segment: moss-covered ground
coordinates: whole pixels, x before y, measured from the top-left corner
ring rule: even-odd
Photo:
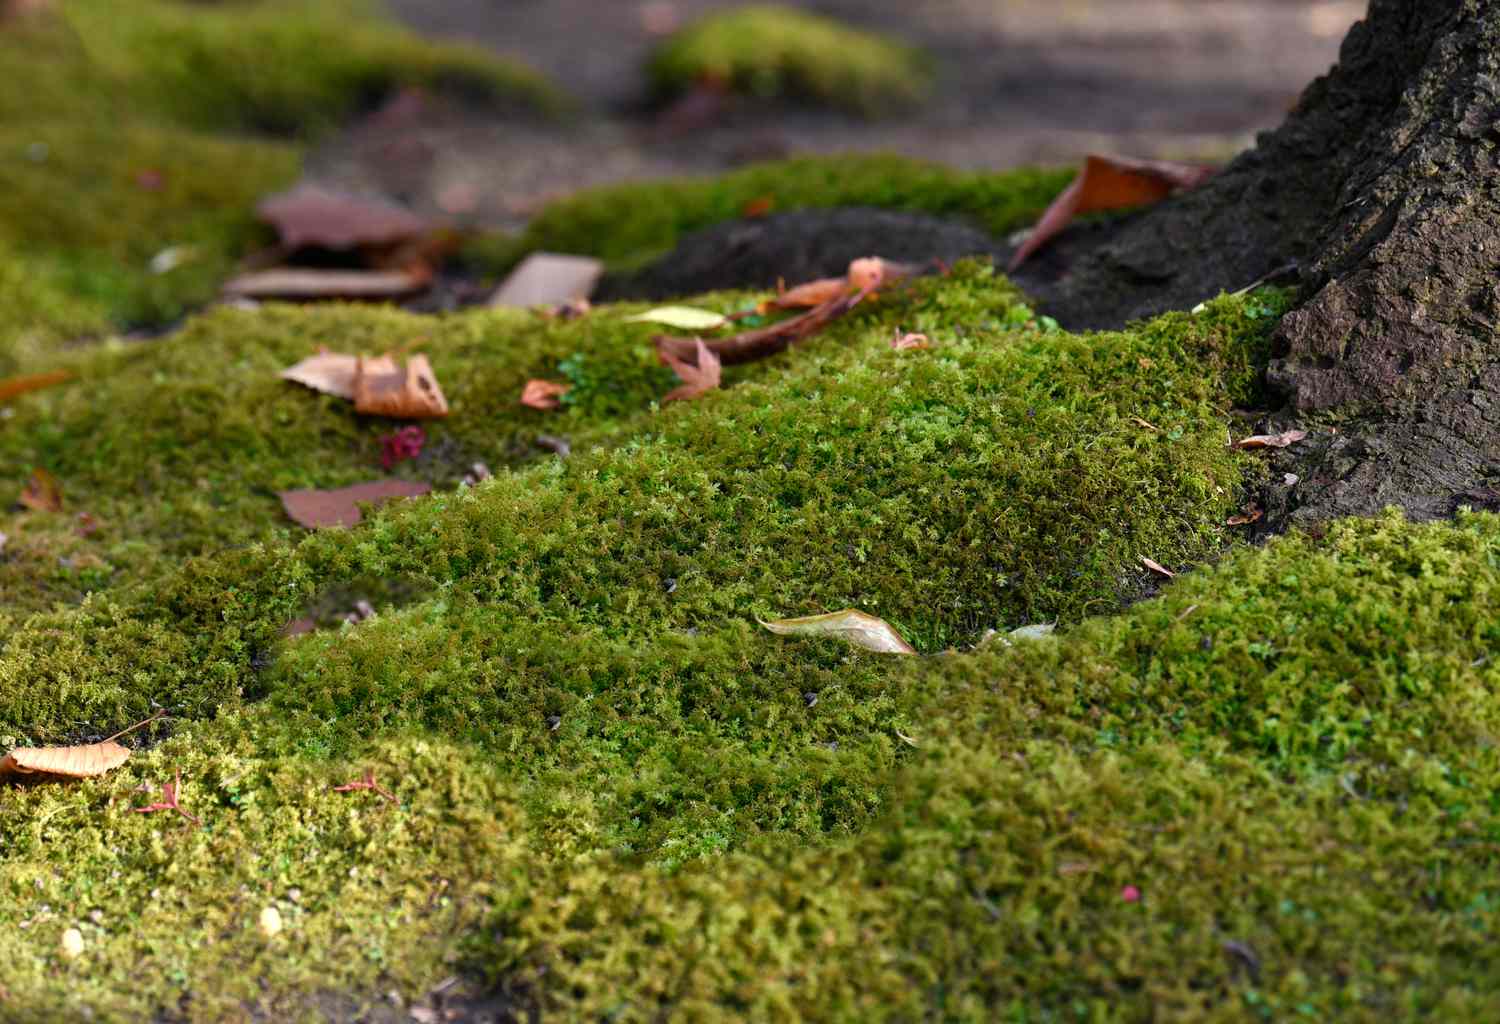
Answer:
[[[866,115],[887,114],[925,99],[932,89],[930,59],[905,44],[838,21],[783,5],[757,4],[718,11],[677,32],[654,52],[648,66],[649,81],[659,97],[672,97],[706,82],[761,98],[805,100],[844,108]]]
[[[182,112],[141,129],[145,155],[102,184],[93,214],[68,206],[95,157],[54,178],[37,169],[74,151],[52,140],[3,172],[30,190],[15,215],[62,226],[0,239],[6,358],[31,369],[72,368],[75,381],[0,405],[0,480],[15,493],[38,466],[62,482],[64,511],[4,510],[0,523],[0,747],[91,740],[165,707],[127,765],[97,780],[0,787],[0,1019],[287,1020],[416,1000],[450,974],[553,1019],[1489,1020],[1500,1012],[1496,970],[1500,644],[1500,517],[1466,514],[1445,525],[1353,520],[1248,549],[1227,525],[1261,462],[1226,446],[1231,409],[1258,401],[1256,380],[1286,295],[1262,291],[1098,336],[1047,330],[1003,277],[976,263],[889,292],[787,354],[726,371],[725,387],[692,404],[657,405],[673,382],[625,305],[566,322],[499,309],[432,317],[354,306],[215,308],[161,340],[58,349],[78,334],[186,308],[200,292],[102,273],[114,245],[150,256],[158,227],[197,223],[220,255],[253,197],[196,191],[194,154],[209,152],[269,183],[296,166],[293,146],[207,136]],[[706,182],[599,193],[553,207],[529,235],[629,262],[771,190],[789,205],[902,204],[1013,227],[1059,184],[1045,175],[973,176],[879,161],[786,163]],[[378,439],[397,427],[276,377],[319,346],[353,352],[415,346],[429,355],[454,411],[396,473],[434,484],[434,495],[373,512],[354,530],[308,533],[283,518],[275,490],[343,485],[381,475]],[[754,620],[847,607],[886,617],[922,654],[901,659],[767,633]],[[376,618],[285,638],[287,620],[364,597]],[[529,411],[515,401],[529,377],[567,379],[574,389],[560,412]],[[134,813],[180,773],[183,816]],[[985,634],[1055,620],[1055,636],[1011,643]],[[63,4],[81,40],[104,6]],[[892,351],[897,328],[928,333],[930,350]],[[370,772],[395,795],[332,789]],[[724,293],[691,300],[727,312],[753,299]],[[541,432],[571,440],[567,460],[535,445]],[[456,482],[478,460],[497,474],[473,488]],[[138,188],[135,163],[164,173],[162,190]],[[1142,555],[1184,573],[1168,584],[1144,570]],[[65,957],[59,938],[80,931],[83,954]],[[119,241],[99,234],[118,205]]]
[[[252,0],[230,4],[201,4],[172,0],[61,0],[44,13],[8,21],[0,33],[0,59],[7,85],[0,98],[0,378],[47,363],[61,344],[117,329],[166,323],[211,297],[235,261],[270,238],[253,218],[255,200],[295,180],[305,140],[405,85],[443,90],[485,101],[554,112],[564,105],[557,92],[531,72],[475,50],[421,40],[384,23],[363,0]]]

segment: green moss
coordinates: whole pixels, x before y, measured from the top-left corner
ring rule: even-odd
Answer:
[[[750,5],[711,14],[675,34],[654,53],[647,68],[653,89],[661,96],[674,96],[705,80],[721,83],[736,91],[764,98],[796,98],[844,108],[868,115],[890,113],[893,107],[909,106],[926,98],[932,89],[930,62],[912,48],[882,36],[791,7],[776,5]]]
[[[1020,170],[1003,173],[967,172],[897,156],[852,154],[833,157],[805,157],[756,165],[712,179],[685,179],[599,187],[552,203],[533,219],[516,247],[492,254],[502,267],[528,251],[545,250],[592,255],[608,261],[615,269],[630,269],[671,251],[682,234],[740,217],[749,203],[766,199],[778,213],[797,209],[863,206],[906,210],[967,219],[999,237],[1031,223],[1072,177],[1073,171]]]

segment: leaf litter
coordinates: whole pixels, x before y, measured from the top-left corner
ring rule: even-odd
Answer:
[[[779,635],[818,636],[832,636],[869,651],[880,653],[914,655],[918,652],[906,642],[890,624],[879,618],[851,608],[825,614],[768,621],[757,620],[764,628]]]
[[[722,375],[720,359],[699,339],[694,361],[690,363],[671,353],[662,352],[662,360],[673,369],[683,384],[669,392],[662,400],[663,404],[674,401],[696,399],[719,387]]]
[[[392,478],[388,478],[331,490],[310,489],[276,492],[288,516],[301,525],[310,529],[353,526],[362,520],[361,503],[382,503],[393,499],[415,497],[428,494],[431,489],[427,484]]]

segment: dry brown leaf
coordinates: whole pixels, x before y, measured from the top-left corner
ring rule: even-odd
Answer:
[[[1159,202],[1176,191],[1197,188],[1215,174],[1217,168],[1163,161],[1149,161],[1101,155],[1089,155],[1080,173],[1046,210],[1036,226],[1014,255],[1007,269],[1014,271],[1039,249],[1068,226],[1075,217],[1084,213],[1127,208]]]
[[[704,345],[702,341],[698,339],[695,363],[690,363],[672,354],[662,353],[662,358],[684,383],[670,392],[662,398],[663,404],[674,401],[695,399],[720,386],[722,376],[720,359]]]
[[[24,506],[35,511],[52,512],[60,512],[64,506],[61,485],[51,473],[41,468],[35,468],[18,500]]]
[[[704,343],[726,366],[768,357],[784,350],[794,343],[804,339],[855,307],[866,298],[868,293],[860,292],[852,295],[846,294],[797,316],[772,325]],[[685,360],[696,357],[696,347],[701,338],[662,335],[655,338],[659,356],[665,365],[669,355]]]
[[[489,305],[493,307],[523,307],[559,305],[590,298],[605,268],[599,260],[585,257],[539,252],[530,255],[513,271],[490,298]]]
[[[1140,556],[1140,561],[1148,570],[1168,578],[1175,578],[1176,574],[1150,558],[1145,556]]]
[[[350,400],[354,399],[354,383],[358,365],[358,356],[331,352],[324,350],[282,371],[279,377],[295,382],[324,393]]]
[[[1290,430],[1274,435],[1255,435],[1234,443],[1232,447],[1243,450],[1249,450],[1267,448],[1285,448],[1308,437],[1307,431],[1301,430]]]
[[[395,245],[418,237],[429,230],[429,223],[409,210],[382,200],[332,191],[315,185],[303,184],[289,191],[266,198],[256,207],[260,217],[275,227],[285,248],[294,249],[308,246],[342,250],[365,246]]]
[[[340,270],[286,267],[249,273],[232,278],[223,285],[222,294],[234,298],[299,300],[338,299],[379,299],[398,298],[422,291],[431,285],[431,273],[421,266],[397,270]]]
[[[854,260],[850,264],[847,275],[847,281],[850,288],[857,291],[875,292],[882,287],[892,284],[911,276],[920,269],[915,265],[891,262],[878,257],[868,257]]]
[[[839,298],[850,292],[848,278],[825,278],[806,283],[789,289],[779,284],[777,296],[760,304],[757,311],[764,313],[774,309],[787,310],[801,308],[811,308]]]
[[[561,404],[561,397],[570,390],[570,385],[541,379],[532,379],[527,382],[520,399],[521,404],[538,410],[549,411],[559,408]]]
[[[426,356],[418,354],[411,357],[404,369],[389,355],[367,359],[362,356],[358,358],[353,386],[353,396],[356,412],[400,419],[440,418],[448,414],[449,408]]]
[[[763,627],[779,635],[837,636],[858,647],[879,653],[915,655],[916,651],[884,620],[853,609],[845,609],[840,611],[821,615],[776,620],[769,622],[758,620]]]
[[[0,775],[37,775],[61,778],[85,778],[99,775],[118,767],[130,757],[130,750],[111,740],[99,743],[62,747],[16,748],[0,760]]]
[[[26,393],[47,388],[68,381],[74,376],[72,372],[64,370],[41,374],[8,378],[0,381],[0,401],[7,401]]]
[[[918,350],[924,350],[931,348],[931,342],[927,335],[919,333],[903,333],[898,330],[891,342],[891,348],[897,351]]]
[[[1232,516],[1226,522],[1226,526],[1234,527],[1252,524],[1263,518],[1264,512],[1258,507],[1252,505],[1243,513]]]
[[[302,526],[316,528],[351,526],[362,520],[359,502],[377,503],[392,499],[420,496],[429,493],[430,487],[425,484],[399,479],[384,479],[333,490],[318,490],[314,489],[277,492],[287,514]]]

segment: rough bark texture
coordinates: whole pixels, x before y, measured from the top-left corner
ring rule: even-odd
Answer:
[[[1448,515],[1460,504],[1483,505],[1500,473],[1500,144],[1500,4],[1492,0],[1372,0],[1368,17],[1350,32],[1336,68],[1309,88],[1285,124],[1236,161],[1210,186],[1123,222],[1071,234],[1046,265],[1021,280],[1068,326],[1103,326],[1195,303],[1224,289],[1236,289],[1289,262],[1300,265],[1304,301],[1278,332],[1269,383],[1289,401],[1280,419],[1299,419],[1314,430],[1310,444],[1277,457],[1277,484],[1267,496],[1272,522],[1302,522],[1398,505],[1419,519]]]

